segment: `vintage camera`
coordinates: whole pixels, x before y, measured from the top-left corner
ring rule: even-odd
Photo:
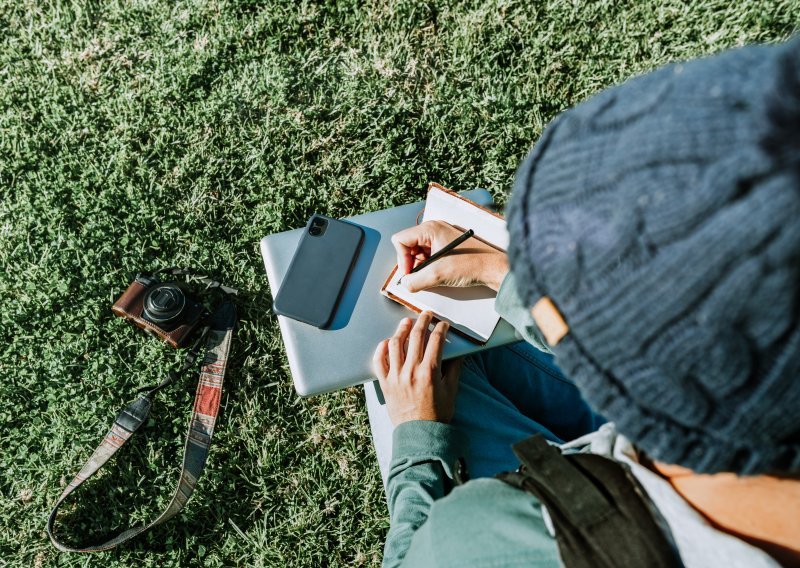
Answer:
[[[183,347],[193,333],[209,314],[204,305],[194,297],[184,285],[174,281],[162,282],[151,275],[139,273],[129,286],[112,307],[113,313],[128,320],[145,331],[165,341],[173,347]]]

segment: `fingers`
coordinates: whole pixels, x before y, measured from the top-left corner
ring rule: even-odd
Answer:
[[[373,356],[373,370],[380,382],[384,382],[389,372],[388,349],[389,340],[385,339],[379,343]]]
[[[405,317],[399,324],[394,336],[388,340],[389,364],[391,369],[399,370],[403,365],[405,358],[405,346],[408,335],[411,328],[411,320]]]
[[[441,368],[442,356],[446,339],[447,332],[450,326],[448,322],[440,321],[436,325],[430,335],[426,348],[424,358],[424,362],[433,367]]]
[[[406,274],[402,279],[402,284],[411,292],[416,292],[434,287],[442,284],[442,279],[440,267],[434,266],[438,263],[434,261],[431,265],[413,274]]]
[[[429,312],[423,312],[417,320],[410,332],[408,343],[408,347],[406,355],[406,364],[410,363],[416,365],[422,360],[424,354],[425,344],[425,337],[433,315]]]
[[[397,254],[398,274],[402,276],[408,274],[414,265],[415,260],[422,249],[430,249],[432,239],[427,222],[421,225],[414,226],[394,234],[391,239]]]

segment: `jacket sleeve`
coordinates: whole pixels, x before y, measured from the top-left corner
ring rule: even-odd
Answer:
[[[456,460],[466,453],[466,436],[455,427],[437,422],[427,421],[410,421],[397,426],[393,433],[393,454],[387,481],[387,495],[390,517],[390,528],[384,549],[383,567],[393,567],[401,565],[415,532],[426,520],[432,504],[438,499],[444,497],[452,486],[452,467]]]
[[[518,292],[515,276],[510,271],[502,282],[495,301],[495,311],[504,319],[509,322],[526,341],[547,354],[551,352],[530,313],[529,307],[523,305]]]

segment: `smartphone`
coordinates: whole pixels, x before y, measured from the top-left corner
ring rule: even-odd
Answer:
[[[273,312],[323,329],[330,325],[364,238],[363,228],[351,223],[316,214],[309,219],[273,304]]]

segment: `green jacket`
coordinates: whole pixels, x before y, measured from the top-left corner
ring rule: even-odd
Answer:
[[[561,566],[557,546],[544,524],[540,505],[537,499],[498,480],[490,478],[476,479],[454,488],[452,467],[458,458],[466,454],[466,436],[453,426],[431,421],[413,421],[399,425],[393,432],[393,453],[387,483],[387,492],[391,524],[385,547],[383,563],[384,567],[465,566],[507,567],[522,566]],[[509,273],[498,293],[494,309],[521,333],[526,340],[543,350],[547,349],[528,311],[519,300],[513,278]]]

